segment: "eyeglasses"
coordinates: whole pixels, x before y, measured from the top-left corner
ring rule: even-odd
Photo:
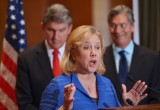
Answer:
[[[128,24],[129,23],[125,23],[117,24],[111,23],[110,26],[110,28],[115,29],[119,28],[118,27],[122,29],[126,29],[126,28]]]

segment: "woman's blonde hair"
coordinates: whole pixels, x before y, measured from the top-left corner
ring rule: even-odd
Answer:
[[[104,45],[103,41],[104,41],[102,36],[100,32],[94,27],[89,25],[83,25],[81,26],[80,26],[72,31],[68,37],[66,44],[66,45],[63,57],[62,56],[61,65],[60,63],[62,73],[67,74],[67,75],[73,72],[75,72],[76,68],[76,64],[75,60],[73,56],[73,52],[75,52],[77,46],[78,46],[87,41],[91,35],[95,34],[99,37],[101,45],[102,52],[101,61],[100,65],[98,66],[97,71],[99,74],[103,74],[105,72],[105,68],[103,63],[103,59],[102,56],[103,58],[104,49]]]

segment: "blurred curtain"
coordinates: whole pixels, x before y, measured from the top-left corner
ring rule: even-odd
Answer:
[[[160,0],[139,0],[139,16],[140,32],[140,44],[151,49],[156,51],[160,51]]]

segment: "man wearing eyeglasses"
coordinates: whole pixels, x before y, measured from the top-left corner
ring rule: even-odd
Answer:
[[[146,48],[142,47],[138,45],[133,41],[133,37],[132,35],[134,31],[135,26],[134,22],[134,16],[132,10],[127,7],[123,5],[118,5],[120,6],[117,6],[111,10],[108,16],[108,20],[109,28],[112,38],[113,42],[110,46],[107,47],[104,56],[104,63],[106,67],[106,73],[103,75],[111,79],[112,83],[113,83],[119,98],[120,101],[123,105],[122,96],[122,88],[121,84],[125,84],[127,88],[127,90],[130,90],[133,86],[135,82],[135,81],[142,80],[140,81],[145,81],[148,86],[155,89],[160,91],[160,76],[159,78],[160,73],[158,67],[157,69],[158,54]],[[140,104],[144,104],[159,103],[160,101],[160,94],[149,89],[148,89],[144,92],[148,93],[148,97],[141,101]],[[132,77],[132,81],[131,79],[130,77]]]

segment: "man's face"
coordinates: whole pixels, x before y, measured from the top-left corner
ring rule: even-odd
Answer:
[[[130,42],[132,39],[132,33],[134,30],[134,24],[131,24],[128,19],[128,16],[126,14],[122,13],[120,14],[119,14],[114,17],[113,18],[111,21],[110,25],[109,23],[109,27],[112,37],[113,41],[117,46],[121,48],[125,48]]]
[[[42,24],[43,29],[44,33],[45,36],[50,47],[54,49],[58,49],[63,46],[64,42],[65,43],[68,36],[71,31],[72,27],[72,25],[69,25],[65,23],[50,22],[45,25]]]

